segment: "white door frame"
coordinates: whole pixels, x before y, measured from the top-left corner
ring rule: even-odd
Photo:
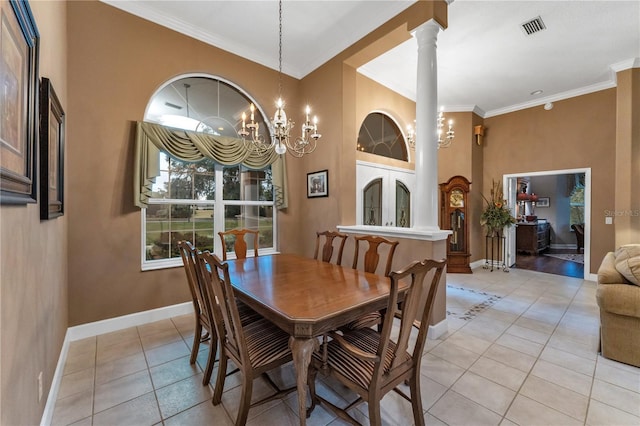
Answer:
[[[522,172],[503,175],[503,187],[508,189],[505,195],[507,198],[507,203],[512,212],[515,212],[517,191],[512,190],[517,187],[517,177],[523,177],[561,175],[583,173],[585,174],[585,192],[584,197],[585,206],[584,211],[585,217],[584,240],[584,258],[583,279],[587,279],[590,275],[590,241],[591,219],[591,168],[578,168],[576,169],[570,169],[532,172]],[[512,266],[515,262],[516,257],[515,232],[512,226],[507,234],[507,266]]]

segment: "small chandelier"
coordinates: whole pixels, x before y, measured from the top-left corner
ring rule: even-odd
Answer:
[[[438,148],[448,148],[451,144],[454,137],[454,133],[452,125],[453,125],[453,120],[450,119],[448,122],[448,129],[445,134],[443,139],[443,131],[444,123],[445,119],[443,114],[443,110],[441,109],[438,115],[437,121],[438,143]]]
[[[448,120],[448,129],[444,135],[444,141],[443,138],[443,129],[445,120],[442,109],[441,110],[438,115],[437,120],[437,131],[438,137],[437,148],[447,148],[451,145],[453,138],[454,140],[453,120]],[[416,140],[416,129],[410,125],[407,128],[407,141],[412,148],[415,148]]]
[[[305,111],[305,121],[301,127],[301,134],[298,138],[291,135],[291,131],[295,123],[288,118],[284,109],[285,104],[281,97],[282,91],[282,0],[279,0],[279,97],[276,103],[276,110],[273,120],[269,124],[271,132],[271,141],[265,141],[264,136],[259,133],[259,126],[254,119],[255,106],[250,104],[250,122],[246,123],[247,115],[242,113],[242,128],[238,133],[245,141],[248,149],[260,154],[265,154],[273,148],[277,154],[281,155],[288,151],[295,157],[301,157],[314,151],[317,145],[317,141],[321,136],[318,132],[318,119],[314,116],[312,122],[310,118],[311,108],[307,105]]]

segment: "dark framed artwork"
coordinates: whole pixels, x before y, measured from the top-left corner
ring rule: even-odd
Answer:
[[[550,198],[548,197],[539,197],[537,201],[536,202],[536,207],[540,207],[545,208],[550,207]]]
[[[0,171],[0,204],[15,204],[20,205],[37,202],[36,170],[36,164],[38,128],[38,74],[39,34],[27,0],[0,1]]]
[[[328,170],[319,171],[307,174],[307,198],[324,197],[328,197],[329,189],[328,174]]]
[[[50,80],[43,77],[41,85],[40,100],[40,214],[41,220],[51,219],[63,215],[64,211],[64,149],[65,115]]]

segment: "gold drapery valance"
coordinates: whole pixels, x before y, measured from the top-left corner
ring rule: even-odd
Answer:
[[[138,122],[136,130],[134,169],[134,205],[145,209],[152,192],[152,187],[156,177],[160,175],[159,166],[160,151],[164,151],[173,157],[185,161],[196,162],[205,158],[211,159],[222,165],[236,165],[240,164],[250,169],[262,169],[271,164],[275,206],[279,209],[287,209],[286,174],[286,167],[284,157],[272,151],[264,155],[259,155],[246,149],[245,143],[242,139],[213,135],[180,129],[171,128],[154,123]]]

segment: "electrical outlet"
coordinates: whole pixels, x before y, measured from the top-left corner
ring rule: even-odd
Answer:
[[[40,371],[37,379],[38,383],[38,402],[40,403],[42,399],[43,393],[43,373],[44,372]]]

